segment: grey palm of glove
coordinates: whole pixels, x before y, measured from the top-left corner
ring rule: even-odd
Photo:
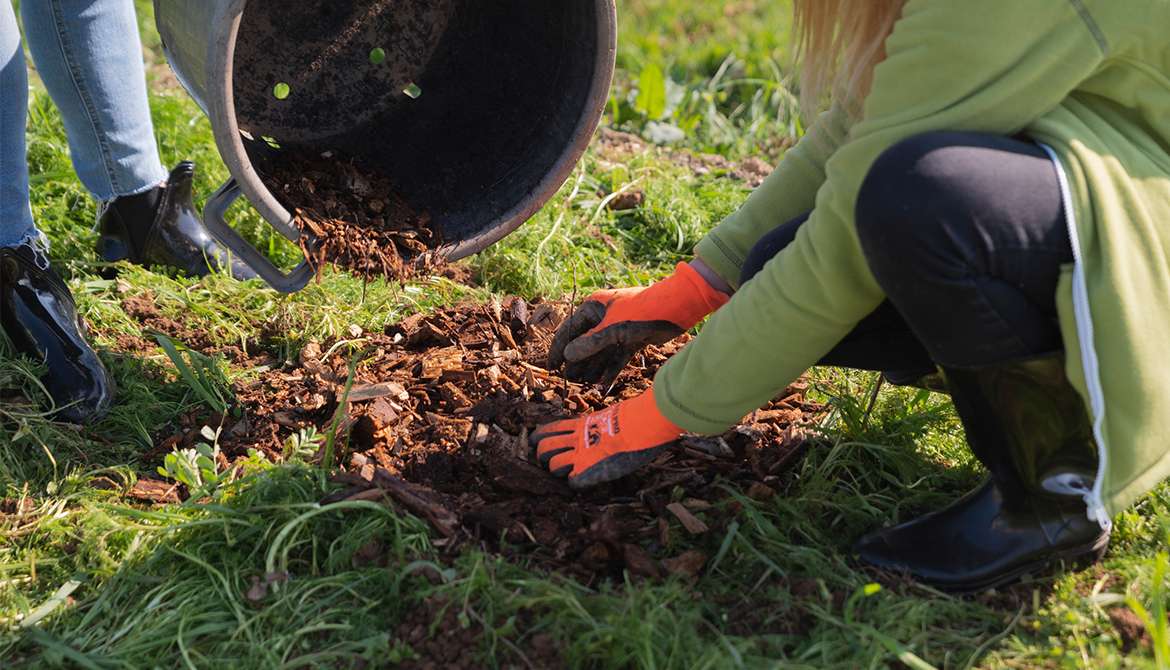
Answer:
[[[580,305],[557,331],[549,353],[548,369],[556,370],[564,366],[565,377],[573,381],[609,386],[614,382],[633,357],[646,346],[666,343],[680,336],[686,329],[666,319],[643,320],[621,319],[628,306],[649,289],[625,289],[596,293]]]
[[[610,386],[637,352],[649,345],[663,344],[676,338],[728,302],[731,296],[713,287],[691,264],[679,263],[673,275],[646,288],[632,288],[600,291],[590,296],[559,329],[551,346],[548,365],[551,371],[565,367],[565,376],[571,380]]]

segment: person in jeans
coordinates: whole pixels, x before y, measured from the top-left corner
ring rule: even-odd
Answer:
[[[182,163],[168,174],[160,162],[149,109],[142,52],[133,0],[26,0],[20,4],[25,33],[39,75],[62,115],[76,174],[98,203],[99,257],[109,262],[124,260],[143,265],[172,267],[192,277],[223,269],[244,280],[252,272],[223,253],[198,218],[192,199],[193,164]],[[47,372],[43,381],[61,420],[83,424],[98,418],[109,408],[114,392],[110,376],[88,343],[71,294],[49,263],[47,241],[37,228],[30,206],[30,185],[25,143],[29,82],[18,23],[10,1],[0,2],[0,326],[19,352],[44,362]]]
[[[962,592],[998,586],[1060,559],[1097,559],[1107,548],[1113,516],[1170,475],[1170,256],[1170,21],[1170,3],[1160,0],[795,0],[804,56],[803,96],[816,104],[827,91],[833,102],[747,203],[700,242],[694,261],[651,288],[606,291],[589,298],[556,335],[549,364],[578,379],[604,382],[614,376],[642,344],[667,341],[712,314],[697,338],[661,369],[650,391],[601,412],[544,426],[531,437],[541,462],[579,488],[620,477],[649,462],[683,433],[719,434],[776,395],[809,366],[819,363],[883,371],[894,381],[946,389],[953,401],[971,449],[991,474],[985,484],[945,509],[868,534],[854,548],[864,564],[902,572],[940,588]]]

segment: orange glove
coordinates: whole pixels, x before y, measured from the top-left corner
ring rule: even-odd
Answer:
[[[554,371],[566,364],[565,376],[576,381],[597,383],[606,386],[613,382],[638,350],[650,344],[661,344],[674,339],[728,302],[731,297],[714,288],[689,264],[680,263],[673,275],[649,287],[599,291],[588,298],[559,329],[550,348],[548,367]]]
[[[529,438],[536,449],[539,462],[557,476],[568,476],[570,488],[583,489],[623,477],[646,465],[685,432],[664,417],[657,408],[652,389],[643,394],[596,413],[541,426]]]

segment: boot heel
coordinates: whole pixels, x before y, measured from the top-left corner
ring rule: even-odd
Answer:
[[[1063,552],[1053,558],[1053,562],[1063,562],[1071,570],[1082,570],[1102,561],[1108,549],[1111,537],[1110,533],[1105,533],[1091,542]]]

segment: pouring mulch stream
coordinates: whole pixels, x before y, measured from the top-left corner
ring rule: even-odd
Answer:
[[[294,225],[316,242],[309,244],[303,239],[301,245],[306,257],[319,273],[328,264],[335,264],[365,278],[380,276],[404,280],[444,265],[444,261],[432,251],[442,245],[442,239],[432,226],[429,214],[415,210],[398,193],[390,179],[376,171],[368,169],[358,160],[332,152],[317,154],[292,151],[277,164],[279,170],[262,176],[269,189],[295,216]]]
[[[802,382],[788,389],[782,397],[721,438],[686,438],[636,475],[578,494],[534,462],[528,432],[544,422],[599,409],[649,388],[656,369],[684,344],[686,339],[640,354],[609,391],[568,382],[542,367],[553,333],[568,311],[567,305],[512,300],[481,305],[463,305],[426,316],[412,316],[384,333],[368,337],[343,412],[336,412],[349,376],[349,359],[336,347],[310,342],[296,363],[235,385],[234,391],[242,416],[226,420],[219,445],[229,460],[256,448],[279,460],[289,437],[312,429],[324,435],[339,415],[339,491],[323,502],[360,499],[386,502],[422,518],[433,527],[437,545],[452,550],[470,544],[588,581],[620,577],[624,568],[640,578],[661,578],[673,573],[694,579],[710,558],[699,552],[678,550],[680,537],[717,533],[735,512],[735,505],[721,505],[731,488],[757,500],[773,496],[781,474],[803,452],[804,430],[824,409],[806,399]],[[219,425],[219,417],[185,416],[184,428],[164,441],[165,451],[198,442],[203,425]]]

